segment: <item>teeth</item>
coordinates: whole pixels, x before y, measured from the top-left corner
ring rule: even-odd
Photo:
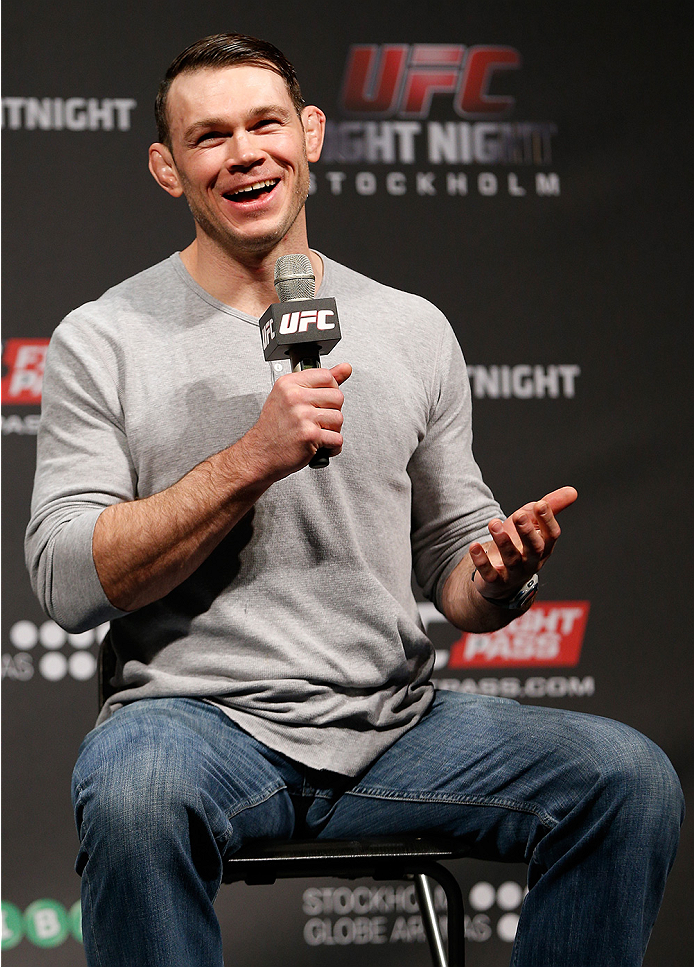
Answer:
[[[278,180],[274,179],[268,179],[240,189],[232,193],[232,195],[237,195],[257,190],[261,188],[274,186]]]

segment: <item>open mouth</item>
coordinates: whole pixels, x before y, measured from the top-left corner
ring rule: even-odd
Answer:
[[[271,192],[279,182],[279,179],[268,179],[249,186],[244,187],[232,192],[225,192],[224,197],[235,202],[245,202],[252,201]]]

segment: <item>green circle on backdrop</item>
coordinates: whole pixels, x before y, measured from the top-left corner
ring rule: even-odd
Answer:
[[[2,932],[0,946],[2,950],[10,949],[17,945],[21,940],[24,934],[24,923],[21,911],[13,904],[2,900],[1,906],[2,914]]]
[[[62,904],[50,899],[39,899],[28,906],[24,914],[24,919],[26,934],[29,940],[37,946],[44,948],[51,948],[59,945],[64,942],[68,935],[70,926],[67,912]]]
[[[68,913],[71,931],[76,940],[81,943],[83,942],[82,923],[81,902],[78,900],[73,904]]]

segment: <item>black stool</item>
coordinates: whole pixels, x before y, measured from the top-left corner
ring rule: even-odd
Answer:
[[[415,835],[399,837],[356,840],[292,840],[286,841],[258,840],[229,857],[224,862],[223,883],[242,881],[250,885],[271,884],[279,878],[330,877],[353,879],[367,877],[378,880],[413,880],[434,967],[464,967],[464,908],[461,890],[453,874],[438,862],[464,856],[464,850],[451,839]],[[430,879],[443,888],[447,901],[448,931],[448,954],[440,931]]]

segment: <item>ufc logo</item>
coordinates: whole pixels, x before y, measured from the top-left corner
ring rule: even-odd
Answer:
[[[263,350],[267,349],[268,346],[275,337],[275,333],[273,327],[273,319],[271,318],[261,327],[261,338]]]
[[[334,315],[333,310],[303,310],[289,313],[284,313],[281,319],[279,327],[279,334],[286,335],[307,331],[309,325],[315,325],[318,330],[329,330],[335,328],[334,322],[328,322],[328,317]]]
[[[505,46],[475,46],[432,44],[385,44],[381,45],[354,45],[350,48],[342,93],[342,105],[346,113],[376,118],[392,116],[422,118],[429,116],[433,94],[453,94],[453,106],[458,115],[465,118],[498,118],[511,110],[516,102],[513,97],[489,93],[494,74],[499,71],[520,68],[521,56],[516,49]]]

